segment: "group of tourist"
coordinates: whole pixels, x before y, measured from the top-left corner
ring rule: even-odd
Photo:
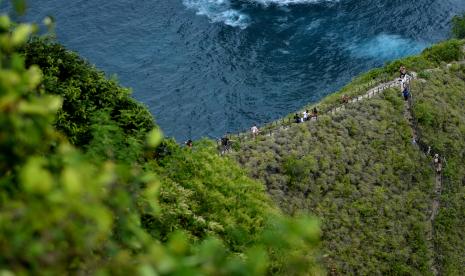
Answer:
[[[297,112],[294,117],[294,119],[293,117],[295,123],[302,123],[306,121],[313,120],[317,120],[318,116],[318,111],[316,107],[312,109],[312,112],[308,111],[310,110],[306,110],[303,112],[301,117]]]
[[[306,121],[313,120],[317,120],[318,116],[318,111],[316,107],[314,107],[311,112],[309,110],[305,110],[302,114],[301,117],[297,112],[294,117],[294,122],[297,123],[302,123]],[[260,131],[256,124],[255,124],[250,128],[253,138],[256,138],[260,133]]]
[[[297,112],[294,117],[294,122],[297,123],[302,123],[309,120],[317,120],[318,116],[318,111],[316,107],[312,109],[312,112],[308,111],[310,110],[306,110],[303,112],[301,117]],[[251,132],[253,137],[255,138],[259,135],[260,131],[256,124],[254,124],[251,128]]]

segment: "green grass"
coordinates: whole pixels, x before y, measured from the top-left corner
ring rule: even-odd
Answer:
[[[357,95],[356,87],[365,84],[368,91],[370,78],[385,74],[388,79],[394,78],[400,65],[406,65],[409,70],[419,72],[419,76],[427,80],[426,84],[414,83],[414,110],[424,142],[448,157],[445,175],[445,188],[442,198],[443,206],[436,222],[434,244],[439,252],[434,251],[431,241],[427,240],[429,213],[433,197],[434,175],[430,159],[411,143],[412,131],[403,115],[405,106],[398,89],[388,90],[380,97],[349,105],[346,110],[334,115],[321,115],[317,122],[301,124],[291,124],[289,129],[275,131],[273,136],[263,136],[254,141],[249,140],[241,142],[233,156],[244,167],[248,169],[251,176],[262,181],[273,199],[289,214],[303,213],[315,215],[323,219],[323,245],[326,256],[325,260],[328,270],[335,270],[342,274],[430,274],[430,264],[437,259],[445,275],[456,274],[465,270],[463,258],[464,204],[463,186],[465,165],[464,158],[464,93],[465,67],[454,64],[447,70],[445,64],[463,58],[463,41],[451,40],[427,49],[420,55],[392,62],[384,67],[361,76],[338,92],[327,97],[315,105],[323,110],[338,105],[342,94]]]
[[[432,146],[442,155],[446,157],[446,162],[443,192],[441,199],[441,208],[435,224],[436,231],[434,240],[439,252],[438,258],[444,275],[461,275],[465,269],[465,261],[463,257],[465,250],[464,235],[465,225],[465,173],[465,114],[464,110],[465,102],[465,65],[457,65],[432,71],[428,81],[423,88],[417,87],[418,91],[415,101],[415,112],[420,115],[420,122],[419,127],[424,137],[425,142]]]
[[[426,245],[427,211],[433,187],[433,174],[429,166],[424,166],[430,162],[411,143],[410,129],[403,115],[403,104],[397,90],[389,90],[385,97],[366,101],[358,104],[349,105],[347,110],[332,117],[322,115],[317,123],[296,125],[257,142],[251,141],[241,145],[241,149],[233,155],[243,166],[249,169],[250,175],[263,181],[273,199],[289,214],[308,213],[323,218],[323,245],[327,259],[328,269],[333,267],[342,274],[397,274],[401,273],[424,274],[428,272],[428,261],[433,257]]]

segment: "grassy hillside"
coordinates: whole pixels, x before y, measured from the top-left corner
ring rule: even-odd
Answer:
[[[403,103],[396,90],[386,92],[386,97],[352,106],[345,112],[333,117],[320,116],[318,123],[297,125],[277,133],[272,137],[256,142],[249,142],[241,146],[241,150],[235,154],[236,159],[250,170],[252,176],[263,180],[271,196],[287,213],[309,212],[323,219],[323,241],[328,257],[328,266],[342,273],[368,274],[373,273],[425,273],[431,253],[426,250],[426,225],[428,202],[433,186],[433,173],[425,164],[430,163],[420,152],[411,145],[410,129],[403,115]]]
[[[299,213],[314,214],[323,220],[323,245],[326,256],[325,261],[329,270],[340,274],[431,274],[430,264],[437,261],[445,274],[457,274],[465,269],[463,259],[464,201],[463,184],[465,164],[464,159],[463,102],[465,98],[463,66],[454,65],[447,70],[446,63],[461,59],[463,42],[452,40],[425,50],[422,55],[397,61],[363,75],[337,93],[328,97],[318,104],[319,109],[324,111],[339,104],[341,94],[358,95],[365,92],[356,86],[369,87],[372,79],[384,75],[388,79],[393,78],[397,69],[402,64],[428,78],[424,84],[414,83],[414,110],[418,120],[423,140],[435,150],[448,158],[445,181],[446,187],[441,198],[444,206],[435,224],[434,247],[428,239],[430,210],[434,190],[435,174],[432,168],[431,159],[420,151],[417,145],[412,144],[412,129],[405,115],[406,107],[398,89],[389,89],[380,97],[348,105],[345,110],[334,115],[323,115],[315,122],[291,125],[288,129],[279,129],[271,136],[261,136],[256,140],[249,140],[239,143],[233,157],[247,169],[252,177],[259,179],[265,184],[270,195],[289,214]],[[426,68],[439,68],[432,71]]]
[[[422,134],[424,141],[434,148],[446,158],[446,164],[443,190],[440,198],[441,208],[435,223],[436,232],[434,238],[438,253],[438,258],[444,275],[461,275],[465,269],[465,242],[465,233],[465,141],[465,64],[454,63],[450,66],[444,66],[435,70],[429,70],[422,73],[427,81],[422,85],[418,85],[414,88],[418,92],[415,101],[414,110],[419,122],[419,128]]]

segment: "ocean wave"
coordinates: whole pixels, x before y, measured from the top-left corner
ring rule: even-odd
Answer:
[[[244,29],[248,27],[251,21],[249,16],[239,11],[232,8],[230,1],[226,0],[183,0],[183,4],[187,7],[196,10],[198,15],[202,15],[206,16],[213,22],[221,22],[227,25],[234,27],[238,27]]]
[[[285,6],[289,5],[306,4],[316,4],[326,2],[338,2],[341,0],[250,0],[248,1],[253,2],[261,4],[265,6],[272,5]]]
[[[233,7],[232,3],[236,1],[230,0],[183,0],[183,4],[188,8],[196,10],[198,15],[203,15],[209,18],[211,22],[221,22],[227,25],[244,29],[250,25],[251,19],[249,15]],[[239,0],[235,2],[250,3],[251,5],[267,7],[274,5],[277,6],[286,6],[302,4],[334,3],[341,1],[339,0]]]
[[[381,34],[364,41],[353,41],[347,47],[353,57],[362,58],[388,60],[402,57],[418,53],[419,52],[428,46],[427,44],[402,37],[402,36],[394,34]]]

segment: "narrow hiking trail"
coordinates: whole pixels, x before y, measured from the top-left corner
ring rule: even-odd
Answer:
[[[366,100],[374,97],[382,93],[386,90],[391,88],[400,86],[400,80],[396,78],[396,79],[387,82],[381,83],[370,89],[365,93],[361,95],[349,99],[347,103],[341,105],[333,108],[328,111],[329,112],[318,114],[321,115],[334,115],[345,110],[347,105]],[[275,127],[264,132],[260,132],[257,136],[268,137],[273,136],[276,132],[289,130],[288,129],[295,124],[294,122],[287,125],[283,124],[279,126],[277,123]],[[223,139],[217,139],[218,150],[219,150],[221,156],[231,153],[232,149],[231,139],[227,145],[223,145],[221,141]],[[255,139],[256,137],[250,133],[240,133],[236,135],[228,135],[231,137],[236,136],[240,142]],[[307,124],[317,121],[313,118],[308,120],[301,123],[302,124]],[[229,137],[226,134],[225,137]]]
[[[427,239],[429,242],[429,248],[433,253],[433,257],[430,264],[430,269],[432,273],[436,276],[441,275],[440,270],[438,259],[438,254],[436,246],[434,241],[435,231],[435,220],[439,212],[440,206],[440,199],[442,192],[443,183],[442,178],[442,171],[438,172],[436,166],[431,166],[435,175],[435,179],[434,192],[432,204],[430,210],[430,215],[428,219],[427,235]],[[409,100],[404,102],[404,117],[408,122],[412,132],[412,143],[416,145],[427,157],[432,157],[431,147],[423,143],[417,126],[413,110],[413,95]],[[419,81],[425,82],[425,80],[420,79]]]
[[[399,87],[400,83],[397,78],[393,80],[383,83],[381,83],[374,87],[370,89],[365,93],[361,95],[353,97],[346,103],[339,106],[335,107],[324,113],[319,114],[321,115],[334,115],[345,110],[347,105],[366,100],[374,97],[378,95],[383,93],[387,89],[395,87]],[[290,127],[295,124],[294,122],[288,125],[278,125],[274,128],[266,131],[262,133],[258,135],[268,137],[273,136],[277,132],[281,130],[286,130],[290,128]],[[249,140],[254,138],[252,135],[248,135],[248,132],[243,134],[237,134],[239,140],[243,141]],[[300,124],[311,123],[317,120],[311,119]]]
[[[439,266],[437,249],[434,242],[435,228],[435,220],[439,212],[440,206],[440,199],[442,192],[443,185],[442,172],[437,172],[436,167],[430,165],[435,175],[434,195],[430,210],[430,215],[428,219],[428,229],[427,238],[429,242],[429,247],[433,255],[430,265],[430,270],[435,276],[440,275],[440,270]],[[412,143],[427,156],[432,157],[431,147],[423,143],[420,136],[413,110],[413,102],[411,99],[404,102],[404,117],[409,123],[411,129]],[[348,101],[351,103],[363,101],[381,93],[390,88],[396,87],[400,87],[400,82],[397,78],[396,80],[381,84],[376,87],[371,89],[363,95]],[[330,111],[330,114],[335,114],[341,111],[345,110],[347,103]],[[411,71],[412,79],[418,79],[417,73]],[[426,82],[426,80],[420,79],[421,82]],[[421,143],[423,147],[419,146]]]

